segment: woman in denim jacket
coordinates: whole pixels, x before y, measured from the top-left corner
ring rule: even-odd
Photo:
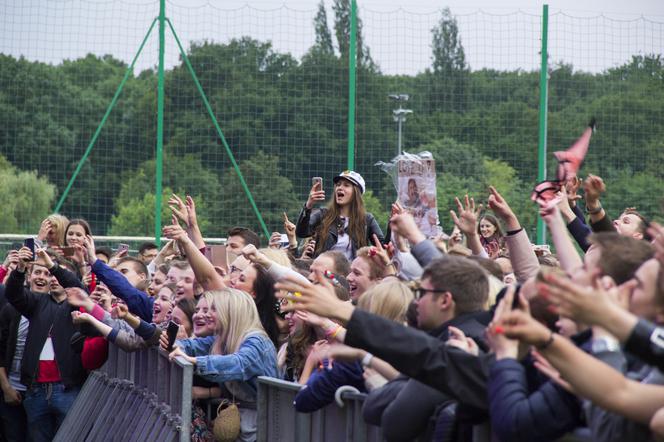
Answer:
[[[240,410],[241,428],[240,441],[256,441],[256,422],[257,376],[277,377],[276,349],[262,327],[254,301],[249,295],[239,290],[228,288],[223,290],[212,292],[213,298],[211,309],[216,321],[216,335],[177,341],[170,358],[181,356],[194,365],[194,373],[207,380],[224,386],[232,395]]]

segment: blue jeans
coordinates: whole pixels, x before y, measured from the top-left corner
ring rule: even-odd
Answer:
[[[1,415],[5,439],[9,442],[24,442],[28,440],[27,435],[27,426],[26,415],[23,404],[15,405],[11,405],[4,402],[4,400],[0,399],[0,417]],[[19,392],[23,401],[25,393]]]
[[[56,383],[34,383],[26,393],[23,404],[27,415],[28,427],[29,433],[33,442],[44,442],[51,441],[54,437],[58,429],[75,400],[80,390],[79,387],[65,389],[64,385],[60,382]]]

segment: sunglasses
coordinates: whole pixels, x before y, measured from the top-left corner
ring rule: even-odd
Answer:
[[[418,300],[424,297],[428,293],[444,293],[448,290],[430,289],[421,288],[421,287],[414,290],[414,296],[416,300]]]

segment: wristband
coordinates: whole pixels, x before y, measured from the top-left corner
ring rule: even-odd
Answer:
[[[592,215],[594,215],[600,213],[603,209],[601,202],[600,202],[597,208],[593,209],[589,209],[586,205],[586,213]]]
[[[540,351],[544,350],[547,348],[554,342],[554,337],[555,333],[552,331],[550,331],[550,335],[548,339],[544,343],[534,346]]]
[[[328,329],[325,331],[325,335],[328,339],[332,339],[336,337],[336,336],[339,332],[341,328],[341,326],[340,325],[336,325],[336,327]]]
[[[366,368],[368,368],[370,365],[374,356],[370,353],[367,352],[365,356],[363,358],[361,362],[362,366]]]

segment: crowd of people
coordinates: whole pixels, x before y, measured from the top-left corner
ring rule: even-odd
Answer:
[[[504,197],[491,186],[484,207],[465,195],[455,201],[452,234],[428,239],[418,228],[412,214],[395,202],[385,231],[363,205],[365,182],[359,173],[347,170],[334,178],[328,199],[324,183],[316,181],[294,224],[284,212],[285,245],[276,231],[263,249],[258,234],[242,226],[231,229],[227,236],[224,264],[214,263],[198,225],[195,200],[174,195],[169,201],[173,219],[162,231],[168,242],[162,247],[146,242],[133,257],[126,250],[97,247],[88,222],[54,214],[43,220],[36,238],[9,252],[0,270],[0,364],[2,436],[7,441],[52,441],[90,372],[103,366],[111,344],[131,352],[155,346],[194,365],[191,435],[194,441],[214,440],[213,424],[205,411],[207,402],[221,398],[236,405],[239,412],[236,440],[251,441],[257,438],[257,378],[263,375],[302,384],[293,405],[298,412],[313,412],[333,403],[340,388],[367,393],[362,412],[366,422],[380,427],[386,441],[477,441],[477,426],[488,424],[490,440],[511,441],[551,440],[642,441],[664,437],[664,274],[664,228],[628,207],[613,222],[599,200],[606,189],[600,176],[568,177],[558,193],[533,205],[547,225],[555,254],[545,245],[533,245]],[[167,335],[173,323],[178,328],[174,345]]]

